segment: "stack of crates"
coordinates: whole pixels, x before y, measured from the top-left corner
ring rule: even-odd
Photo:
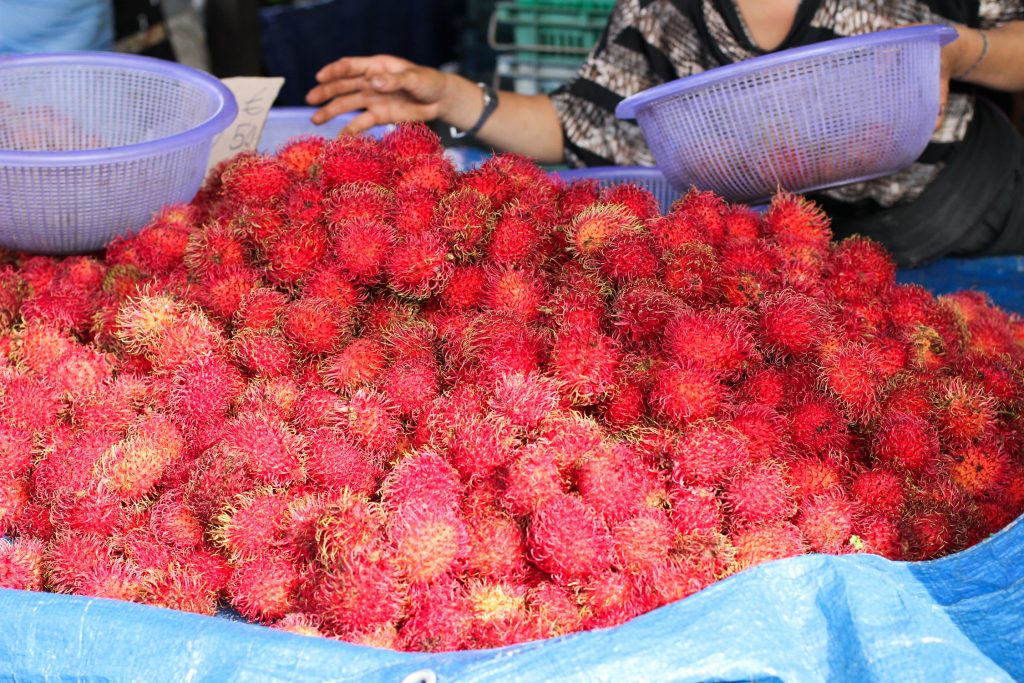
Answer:
[[[505,0],[496,4],[491,19],[488,34],[489,44],[499,52],[495,72],[496,86],[524,94],[548,93],[571,78],[601,35],[616,0]]]

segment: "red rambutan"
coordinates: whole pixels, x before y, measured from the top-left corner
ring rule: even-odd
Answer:
[[[561,584],[588,578],[608,570],[613,560],[614,541],[604,522],[596,511],[577,497],[565,494],[549,498],[540,504],[530,520],[528,530],[528,555],[534,563]]]

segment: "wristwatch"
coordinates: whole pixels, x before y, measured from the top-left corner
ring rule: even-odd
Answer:
[[[484,106],[479,117],[472,127],[460,133],[454,126],[450,126],[450,136],[454,139],[459,139],[464,137],[473,136],[480,130],[496,109],[498,105],[498,96],[493,87],[485,83],[476,83],[482,90]]]

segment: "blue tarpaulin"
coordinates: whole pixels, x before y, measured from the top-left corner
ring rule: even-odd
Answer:
[[[500,649],[437,654],[399,653],[277,631],[234,621],[100,599],[0,590],[0,680],[7,681],[402,681],[733,681],[876,680],[909,681],[1007,681],[1024,679],[1024,524],[1019,520],[1002,532],[963,552],[931,562],[900,563],[869,555],[843,556],[808,555],[767,564],[740,573],[678,603],[671,604],[616,627]]]

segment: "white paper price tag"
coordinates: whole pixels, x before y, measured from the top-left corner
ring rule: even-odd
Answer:
[[[214,140],[208,165],[208,171],[220,162],[242,152],[256,149],[269,111],[285,79],[278,77],[267,78],[259,77],[232,77],[221,80],[234,93],[238,106],[238,113],[232,124]]]

